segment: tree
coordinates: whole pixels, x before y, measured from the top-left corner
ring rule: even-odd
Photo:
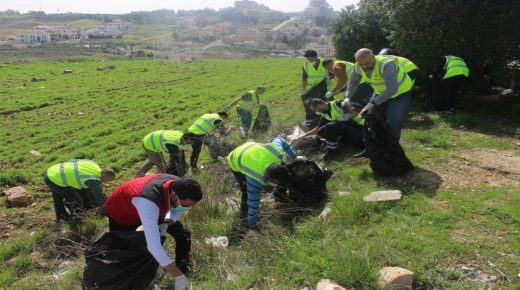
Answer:
[[[348,60],[352,60],[354,54],[359,48],[366,47],[376,50],[389,45],[388,34],[388,17],[382,6],[384,0],[361,0],[357,7],[350,5],[341,10],[340,16],[332,23],[333,37],[333,41],[337,52],[337,56],[341,59]]]

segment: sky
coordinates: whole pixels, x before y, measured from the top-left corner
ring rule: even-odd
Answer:
[[[0,0],[0,11],[11,9],[24,13],[28,11],[43,11],[47,13],[63,13],[70,12],[123,14],[134,11],[150,11],[160,9],[183,10],[191,10],[207,8],[211,8],[215,9],[229,7],[233,6],[235,0],[168,0],[145,0],[62,0],[16,0],[12,1],[4,0]],[[266,5],[272,9],[287,12],[298,12],[303,10],[308,4],[309,0],[257,0],[256,2]],[[339,10],[349,4],[356,4],[360,0],[326,0],[335,10]]]

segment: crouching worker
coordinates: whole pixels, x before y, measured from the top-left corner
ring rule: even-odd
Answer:
[[[338,152],[338,142],[341,138],[341,142],[345,144],[349,144],[357,148],[363,148],[362,131],[364,124],[364,119],[352,109],[356,104],[346,104],[345,108],[342,107],[342,100],[326,102],[320,99],[313,99],[310,104],[310,109],[321,116],[319,125],[302,136],[303,137],[311,136],[317,134],[326,140],[326,145],[327,151],[324,158],[330,160],[336,157]],[[358,109],[362,109],[360,105]]]
[[[186,289],[188,282],[184,274],[189,271],[189,258],[191,243],[191,232],[178,220],[181,213],[187,211],[189,207],[201,200],[203,195],[199,183],[192,179],[185,179],[166,174],[157,174],[129,180],[118,187],[108,196],[105,205],[109,219],[109,231],[135,231],[139,226],[143,225],[148,250],[162,268],[175,278],[175,289]],[[166,232],[175,239],[175,264],[170,258],[161,244],[159,226],[163,221],[170,223]]]
[[[283,184],[287,182],[289,178],[289,171],[286,166],[282,164],[282,160],[284,153],[293,158],[297,157],[293,148],[282,137],[277,137],[271,143],[265,144],[253,142],[247,142],[233,150],[227,157],[227,163],[239,185],[242,195],[241,200],[240,215],[241,219],[247,219],[247,224],[250,229],[258,229],[258,214],[260,203],[260,194],[265,183],[278,184]]]
[[[184,136],[194,140],[192,144],[192,152],[190,158],[190,167],[193,169],[197,169],[197,164],[200,153],[204,142],[204,138],[208,135],[212,133],[217,129],[221,135],[225,134],[224,118],[225,120],[228,115],[225,111],[212,114],[205,114],[201,116],[189,127],[188,132]]]
[[[74,159],[66,162],[54,165],[47,169],[44,175],[44,181],[51,191],[56,215],[56,221],[64,220],[67,221],[76,221],[80,219],[78,214],[84,211],[98,206],[103,215],[105,211],[104,203],[106,198],[103,192],[102,183],[114,180],[115,176],[114,170],[107,168],[101,169],[98,164],[91,160]]]
[[[168,173],[183,176],[186,172],[183,149],[182,151],[182,145],[187,144],[193,144],[196,140],[196,138],[190,137],[180,131],[174,130],[159,130],[150,133],[143,138],[143,146],[148,159],[136,173],[135,177],[142,177],[155,165],[161,173]],[[169,154],[170,158],[169,162],[167,162],[163,155],[163,152]]]

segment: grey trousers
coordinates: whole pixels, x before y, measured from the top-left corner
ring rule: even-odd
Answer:
[[[147,160],[141,167],[136,174],[135,177],[141,177],[145,175],[154,165],[158,168],[161,173],[165,173],[168,168],[168,163],[161,152],[155,152],[145,149],[145,153],[147,154]]]

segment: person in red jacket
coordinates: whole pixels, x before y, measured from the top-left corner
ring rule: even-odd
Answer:
[[[202,199],[203,194],[199,183],[193,179],[183,178],[167,174],[155,174],[130,180],[117,187],[108,197],[105,204],[109,221],[109,231],[135,231],[139,226],[143,225],[148,250],[161,266],[175,278],[175,289],[186,289],[188,281],[184,274],[188,272],[189,262],[189,255],[191,244],[191,233],[179,220],[179,216],[190,207]],[[175,240],[175,265],[161,245],[159,223],[164,221],[169,223],[167,231]]]

